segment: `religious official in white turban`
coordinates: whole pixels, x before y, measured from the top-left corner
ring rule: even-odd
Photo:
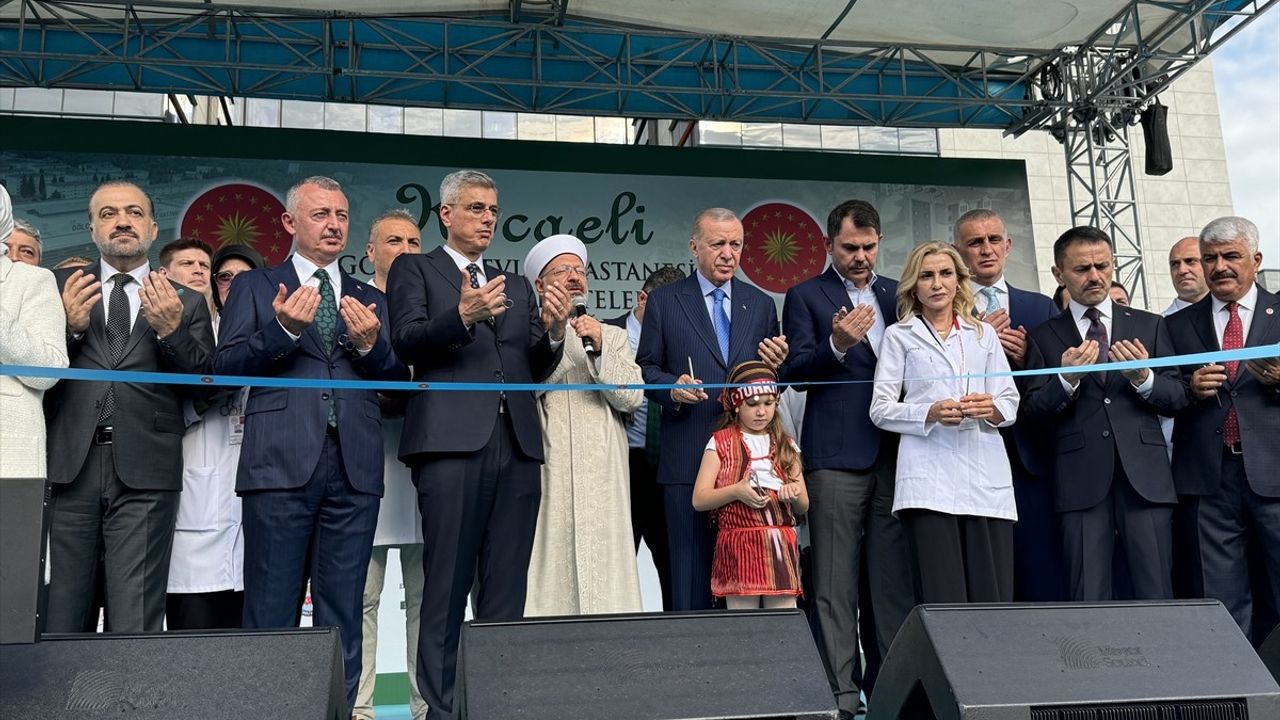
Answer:
[[[542,497],[528,578],[525,615],[534,616],[635,612],[641,610],[641,598],[630,516],[628,452],[625,424],[627,415],[642,406],[644,396],[639,388],[581,391],[551,390],[538,393],[546,460],[541,473]],[[624,329],[600,323],[595,317],[585,314],[567,320],[563,356],[545,383],[637,385],[643,381]],[[578,238],[564,234],[548,237],[531,248],[523,268],[541,298],[549,286],[556,285],[585,304],[588,288],[586,247]]]
[[[13,261],[8,255],[7,241],[13,229],[13,218],[9,195],[0,185],[0,364],[65,368],[68,364],[65,315],[54,277],[48,270]],[[46,427],[42,404],[43,392],[56,383],[56,379],[0,375],[0,482],[5,478],[45,477],[46,472]]]

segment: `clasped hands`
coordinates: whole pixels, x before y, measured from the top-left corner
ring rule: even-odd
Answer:
[[[1086,339],[1080,345],[1066,348],[1061,357],[1062,368],[1078,367],[1097,363],[1100,357],[1100,346],[1096,341]],[[1141,341],[1136,338],[1132,340],[1118,340],[1109,347],[1109,360],[1117,362],[1139,361],[1149,359],[1149,353]],[[1120,372],[1136,387],[1142,385],[1147,379],[1151,370],[1147,368],[1131,368]],[[1061,375],[1070,385],[1075,386],[1083,375],[1082,373],[1065,373]]]

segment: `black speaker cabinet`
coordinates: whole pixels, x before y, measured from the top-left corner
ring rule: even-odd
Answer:
[[[247,718],[271,718],[275,720],[338,720],[347,715],[339,632],[333,628],[271,631],[178,632],[134,635],[116,634],[47,635],[34,645],[0,646],[0,718],[32,720],[94,720],[110,718],[137,720],[243,720]]]
[[[546,618],[511,622],[472,622],[463,628],[455,703],[459,720],[675,720],[766,718],[770,720],[817,720],[837,717],[836,705],[805,616],[797,610],[761,610]]]
[[[867,720],[1268,720],[1280,719],[1280,688],[1223,606],[1217,600],[1147,603],[1095,603],[991,605],[923,605],[914,609],[894,640],[877,681]]]
[[[44,623],[40,613],[44,605],[45,531],[48,519],[49,484],[44,478],[0,478],[0,644],[35,642],[43,631]]]

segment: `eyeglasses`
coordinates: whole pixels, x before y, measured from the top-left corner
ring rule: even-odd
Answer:
[[[566,275],[568,273],[572,273],[586,277],[587,269],[582,266],[561,265],[544,271],[543,275],[556,278]]]
[[[228,271],[230,270],[217,273],[214,277],[215,280],[218,285],[226,286],[230,284],[236,275],[244,271]]]
[[[474,217],[483,217],[486,211],[491,212],[496,220],[501,214],[501,208],[496,205],[486,205],[481,202],[475,202],[464,205],[461,205],[456,203],[448,204],[452,207],[461,207]]]

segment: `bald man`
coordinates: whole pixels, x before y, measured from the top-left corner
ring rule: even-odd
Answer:
[[[1169,258],[1170,276],[1177,296],[1169,306],[1163,311],[1162,315],[1168,316],[1200,300],[1209,292],[1201,266],[1198,236],[1189,236],[1181,239],[1170,248]]]

